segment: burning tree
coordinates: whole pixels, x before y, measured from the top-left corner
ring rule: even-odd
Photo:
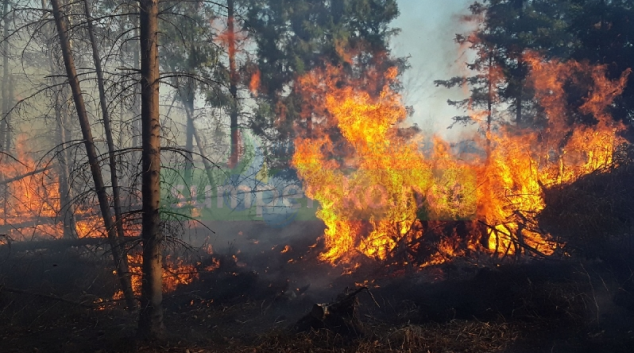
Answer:
[[[453,119],[460,122],[480,124],[481,131],[486,131],[487,149],[490,158],[481,176],[492,183],[485,188],[488,198],[506,200],[487,212],[487,226],[505,220],[512,220],[511,224],[489,226],[488,237],[489,248],[509,248],[511,242],[525,243],[525,233],[544,233],[533,219],[543,208],[543,188],[569,183],[583,175],[612,164],[614,150],[624,141],[621,136],[627,126],[613,121],[612,114],[621,94],[627,89],[630,70],[625,67],[616,73],[611,66],[590,64],[566,59],[582,48],[572,29],[576,22],[570,3],[564,1],[547,4],[539,1],[488,1],[483,3],[474,3],[465,19],[477,23],[477,29],[468,35],[457,35],[457,42],[464,48],[475,51],[475,61],[466,65],[476,75],[472,77],[457,77],[435,83],[446,87],[465,86],[472,88],[470,96],[463,101],[449,103],[464,108],[469,115]],[[539,29],[547,27],[553,28],[549,33]],[[529,245],[528,250],[534,252],[535,248]],[[495,107],[498,115],[493,118]],[[514,120],[516,127],[509,124]]]

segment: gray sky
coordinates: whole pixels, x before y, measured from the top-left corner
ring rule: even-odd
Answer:
[[[459,16],[466,13],[468,5],[474,0],[399,0],[400,17],[392,24],[402,30],[401,34],[392,40],[393,53],[398,56],[410,56],[409,60],[411,67],[404,75],[405,90],[404,95],[406,104],[414,107],[415,113],[411,120],[427,131],[432,130],[447,138],[454,138],[459,132],[457,128],[450,130],[445,129],[451,124],[451,117],[460,113],[446,104],[447,99],[454,99],[462,97],[461,89],[452,91],[442,88],[436,88],[432,82],[437,79],[445,79],[460,73],[465,58],[460,59],[458,47],[453,40],[456,33],[462,33],[466,30],[459,20]]]

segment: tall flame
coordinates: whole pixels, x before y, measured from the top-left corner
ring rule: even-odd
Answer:
[[[489,153],[475,154],[470,162],[460,161],[453,157],[448,143],[435,136],[426,139],[405,133],[401,126],[408,115],[401,96],[391,88],[398,84],[396,67],[382,73],[372,68],[362,77],[356,77],[340,68],[330,66],[311,72],[298,80],[297,88],[304,98],[303,116],[292,162],[305,186],[306,195],[321,203],[316,215],[327,224],[324,236],[325,250],[319,259],[335,264],[358,266],[361,257],[384,261],[401,244],[412,244],[423,235],[421,209],[429,220],[466,219],[473,215],[473,224],[481,223],[486,230],[476,235],[476,226],[469,227],[468,248],[475,249],[484,243],[489,251],[499,254],[511,254],[519,251],[547,255],[552,254],[558,245],[534,223],[534,216],[545,207],[541,188],[570,182],[581,176],[611,163],[614,147],[621,141],[617,134],[624,126],[613,123],[606,109],[624,88],[628,72],[615,82],[605,79],[605,68],[573,62],[565,63],[544,60],[534,53],[528,53],[525,60],[533,67],[528,81],[533,83],[537,99],[547,118],[546,127],[540,130],[503,125],[485,137],[473,137],[481,150]],[[581,72],[590,73],[591,81],[589,92],[579,110],[596,118],[598,123],[593,126],[574,126],[566,120],[568,115],[564,85]],[[426,265],[438,263],[459,253],[456,241],[446,238],[439,243],[438,251]],[[434,146],[430,151],[423,151],[424,144]],[[474,120],[483,112],[473,112]]]

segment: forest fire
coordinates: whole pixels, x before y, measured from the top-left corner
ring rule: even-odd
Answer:
[[[0,9],[0,293],[0,352],[349,352],[382,353],[441,352],[633,352],[634,343],[634,37],[634,0],[481,0],[436,2],[395,0],[111,1],[4,1]]]
[[[524,55],[531,68],[529,79],[545,117],[541,128],[501,125],[487,129],[486,137],[472,137],[477,145],[459,160],[449,144],[438,137],[407,133],[400,127],[408,115],[400,95],[390,87],[398,82],[396,67],[380,73],[376,68],[364,77],[350,77],[339,68],[329,66],[322,70],[313,71],[299,80],[299,89],[306,99],[304,129],[295,142],[297,148],[292,163],[305,184],[307,196],[321,202],[317,215],[327,226],[324,236],[325,250],[319,257],[323,261],[346,267],[348,273],[359,268],[360,256],[387,263],[423,267],[440,264],[473,251],[494,253],[502,257],[520,252],[536,255],[550,256],[561,246],[539,227],[534,218],[544,207],[542,188],[570,183],[580,177],[611,164],[614,151],[623,140],[618,136],[625,126],[613,122],[605,110],[624,88],[629,72],[624,72],[620,80],[606,80],[605,67],[571,62],[546,61],[533,52]],[[39,168],[25,150],[26,140],[20,139],[17,145],[19,162],[9,162],[1,165],[5,179],[20,177],[10,183],[7,213],[0,221],[12,225],[30,222],[27,228],[35,236],[61,237],[63,224],[41,221],[55,218],[61,210],[57,176],[50,168]],[[579,113],[594,116],[596,124],[571,128],[571,110],[566,104],[565,85],[573,84],[588,91],[578,109]],[[196,278],[194,267],[177,260],[166,264],[165,290],[169,291]],[[100,236],[103,232],[101,220],[88,208],[77,207],[76,231],[79,238]],[[428,233],[440,234],[431,252],[427,248],[424,258],[414,260],[422,251],[422,241]],[[487,112],[471,111],[471,118],[484,127]],[[442,229],[448,222],[463,222],[463,229]],[[17,229],[8,232],[15,239],[23,239],[27,235]],[[133,277],[134,291],[140,288],[139,271]],[[128,225],[128,233],[139,232],[138,225]],[[139,254],[130,258],[130,264],[140,263]]]
[[[45,168],[38,168],[25,149],[26,142],[25,137],[21,136],[16,143],[18,152],[18,161],[10,160],[5,157],[0,167],[0,172],[6,180],[17,179],[9,184],[3,185],[5,196],[3,194],[4,204],[0,211],[0,226],[16,225],[31,221],[29,232],[39,235],[43,234],[57,237],[60,233],[56,227],[48,224],[39,224],[36,218],[54,218],[59,208],[59,197],[58,190],[53,187],[44,187],[41,175],[33,174],[22,178],[18,178],[37,170],[41,173],[47,175],[51,173]],[[27,234],[19,235],[15,234],[18,238],[30,236]],[[10,235],[17,232],[8,231]]]
[[[524,252],[534,255],[552,255],[560,245],[539,227],[533,217],[544,208],[542,188],[570,183],[581,176],[610,165],[614,151],[623,140],[617,135],[625,126],[611,121],[605,110],[623,90],[630,71],[624,72],[620,80],[612,81],[605,78],[605,67],[569,62],[546,61],[534,53],[527,53],[525,59],[531,66],[529,77],[545,115],[544,127],[537,129],[500,124],[494,131],[488,126],[486,138],[474,138],[480,152],[471,154],[468,160],[459,160],[450,153],[449,144],[436,137],[424,136],[434,148],[424,152],[421,139],[404,137],[398,128],[408,115],[400,96],[391,89],[398,73],[392,67],[383,76],[375,70],[363,78],[351,78],[338,68],[332,67],[314,71],[301,79],[300,89],[306,101],[305,128],[297,139],[293,164],[304,182],[308,196],[320,202],[321,208],[317,214],[327,226],[324,236],[325,250],[319,259],[338,265],[354,266],[362,256],[384,262],[400,247],[409,247],[409,253],[415,252],[432,225],[459,219],[468,223],[467,235],[447,234],[437,243],[437,249],[420,267],[440,263],[465,253],[459,248],[491,252],[500,256]],[[588,93],[579,109],[582,114],[591,114],[598,120],[593,126],[573,128],[563,85],[581,85]],[[472,118],[484,126],[487,112],[472,112]],[[580,73],[585,73],[586,82],[575,82]],[[425,212],[426,219],[420,218],[421,210]]]
[[[0,167],[0,173],[5,179],[0,181],[0,187],[6,188],[2,197],[4,203],[0,209],[0,226],[7,235],[14,241],[20,241],[38,239],[58,239],[64,236],[63,216],[68,210],[69,205],[62,205],[60,196],[59,179],[58,173],[51,165],[36,162],[28,148],[28,142],[25,135],[20,135],[17,140],[15,160],[5,157]],[[94,238],[101,237],[104,233],[103,224],[93,204],[77,203],[72,208],[74,232],[78,238]],[[135,227],[135,225],[126,225],[126,227]]]

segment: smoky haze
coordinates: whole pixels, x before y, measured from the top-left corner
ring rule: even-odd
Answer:
[[[405,104],[414,108],[414,113],[410,119],[411,123],[415,123],[426,131],[438,134],[452,141],[458,137],[459,129],[447,130],[453,116],[463,113],[447,104],[447,99],[463,99],[466,95],[459,89],[449,90],[442,87],[435,87],[432,81],[447,78],[460,74],[463,69],[464,57],[460,56],[458,45],[454,41],[455,33],[464,33],[467,29],[459,17],[466,13],[470,0],[456,0],[443,2],[431,0],[399,0],[400,16],[393,22],[393,26],[402,30],[392,41],[393,53],[399,57],[408,57],[411,68],[403,74]]]

